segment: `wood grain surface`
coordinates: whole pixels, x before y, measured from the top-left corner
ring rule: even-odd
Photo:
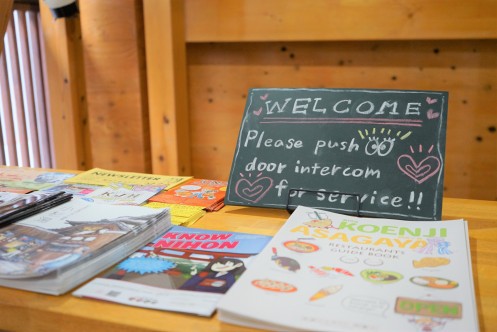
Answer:
[[[5,288],[0,288],[0,330],[31,331],[166,331],[247,331],[250,329],[222,323],[215,316],[211,318],[204,318],[183,314],[138,308],[86,299],[80,299],[68,294],[61,296],[52,296]],[[468,220],[474,282],[481,331],[494,331],[497,327],[497,253],[497,202],[446,198],[443,205],[443,220],[464,218]],[[228,206],[217,212],[207,214],[192,226],[209,229],[248,232],[270,235],[275,234],[288,217],[288,213],[283,210]]]

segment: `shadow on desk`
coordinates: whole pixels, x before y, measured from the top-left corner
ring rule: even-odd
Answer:
[[[284,209],[254,207],[235,206],[229,205],[231,206],[226,205],[221,211],[227,214],[242,215],[252,216],[255,215],[259,216],[279,218],[287,218],[291,215]]]

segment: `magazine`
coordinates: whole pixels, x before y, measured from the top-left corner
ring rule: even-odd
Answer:
[[[154,209],[138,206],[120,206],[89,203],[80,199],[72,200],[7,226],[0,228],[0,285],[15,288],[56,295],[64,293],[116,263],[171,227],[169,209]]]
[[[473,283],[467,225],[464,220],[426,222],[352,217],[299,206],[262,252],[258,256],[247,271],[221,300],[218,306],[218,316],[221,321],[234,324],[272,330],[299,331],[303,330],[324,331],[478,331],[477,313]]]
[[[0,227],[2,227],[9,224],[23,219],[35,214],[49,209],[66,202],[72,198],[72,195],[63,192],[49,193],[42,193],[38,192],[26,194],[21,194],[0,192]]]
[[[103,277],[94,279],[76,291],[72,295],[115,302],[128,305],[207,316],[211,316],[214,312],[218,301],[246,269],[253,257],[259,253],[269,241],[271,237],[263,235],[199,229],[174,226],[165,234],[141,249],[119,264]]]

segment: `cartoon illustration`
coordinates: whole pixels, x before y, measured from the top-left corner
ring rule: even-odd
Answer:
[[[340,275],[350,276],[354,276],[353,275],[350,271],[340,268],[336,267],[325,266],[321,267],[309,266],[310,271],[312,272],[316,275],[322,277],[332,277]]]
[[[159,273],[164,272],[176,267],[176,264],[168,260],[157,257],[131,257],[125,260],[118,265],[117,268],[128,272],[138,273],[142,275],[149,273]]]
[[[382,128],[378,130],[374,127],[369,130],[365,128],[364,133],[362,130],[358,130],[359,135],[364,141],[367,137],[368,141],[365,147],[365,154],[369,156],[376,155],[382,157],[386,156],[391,153],[395,144],[396,138],[391,136],[395,136],[401,140],[404,140],[412,134],[412,131],[408,131],[407,133],[403,133],[400,129],[394,134],[392,129]],[[388,137],[381,137],[381,135],[385,135]],[[370,136],[370,131],[374,136]]]
[[[445,240],[442,238],[428,238],[427,241],[428,242],[426,246],[418,249],[418,252],[423,254],[427,254],[429,255],[433,254],[433,251],[436,250],[438,254],[443,255],[449,255],[453,253],[449,250],[450,243]]]
[[[308,242],[304,242],[299,239],[298,239],[294,241],[287,241],[282,244],[288,249],[299,253],[311,253],[319,250],[319,247],[316,245]]]
[[[208,211],[222,205],[225,195],[227,182],[223,181],[204,179],[199,179],[193,178],[171,189],[162,191],[148,199],[149,202],[155,202],[205,207]]]
[[[270,279],[256,279],[251,282],[252,285],[258,288],[268,291],[270,291],[282,293],[288,293],[297,291],[297,287],[293,285],[288,283]]]
[[[271,258],[278,266],[289,271],[294,272],[300,270],[300,264],[295,259],[288,257],[278,256],[277,251],[277,249],[273,247],[272,250],[273,254],[274,254]]]
[[[421,286],[438,289],[452,289],[457,287],[460,285],[456,282],[448,279],[429,276],[417,276],[410,278],[410,281],[415,284]]]
[[[245,270],[245,266],[242,260],[231,258],[223,257],[225,258],[219,258],[211,262],[200,272],[196,274],[185,282],[179,289],[185,290],[200,291],[219,293],[224,293],[233,285],[236,280]]]
[[[174,191],[175,196],[186,198],[194,198],[212,200],[216,198],[215,194],[219,191],[214,188],[210,187],[203,187],[195,185],[183,185]]]
[[[315,301],[326,297],[330,295],[334,294],[338,292],[342,289],[343,286],[341,285],[333,285],[321,289],[310,297],[309,300],[310,301]]]
[[[418,316],[414,316],[414,317],[408,319],[408,322],[415,326],[416,326],[418,332],[434,332],[443,330],[445,326],[447,320],[441,318],[433,317]]]
[[[182,290],[215,293],[224,293],[239,277],[245,270],[245,266],[251,259],[269,241],[270,237],[243,233],[212,231],[175,226],[162,236],[138,250],[127,259],[113,268],[104,278],[115,279],[138,285],[144,285],[158,288],[164,290]]]
[[[315,211],[311,213],[308,213],[309,217],[312,218],[312,219],[303,223],[304,224],[310,227],[317,228],[325,228],[323,229],[331,228],[335,228],[332,223],[332,220],[328,218],[326,214],[317,212],[318,211]]]
[[[424,257],[416,261],[415,259],[413,262],[413,266],[416,268],[432,267],[436,267],[440,266],[447,265],[450,263],[450,259],[443,257]]]
[[[394,283],[399,281],[404,278],[403,277],[400,273],[388,271],[379,270],[375,269],[368,269],[361,271],[361,275],[363,278],[365,280],[375,284],[387,284]]]
[[[353,274],[349,271],[338,267],[334,267],[324,266],[321,268],[325,271],[330,271],[332,274],[337,275],[353,276]]]

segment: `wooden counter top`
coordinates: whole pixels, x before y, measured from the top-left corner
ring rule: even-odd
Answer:
[[[62,296],[52,296],[0,287],[0,330],[31,331],[93,331],[174,331],[246,331],[250,329],[222,323],[214,315],[211,319],[183,314],[145,309],[73,297],[70,293]],[[443,220],[464,218],[469,221],[471,251],[472,257],[474,280],[481,331],[495,331],[497,327],[497,202],[445,198],[443,204]],[[209,213],[200,219],[193,227],[256,233],[271,235],[275,233],[288,217],[288,213],[283,210],[227,206],[218,212]]]

